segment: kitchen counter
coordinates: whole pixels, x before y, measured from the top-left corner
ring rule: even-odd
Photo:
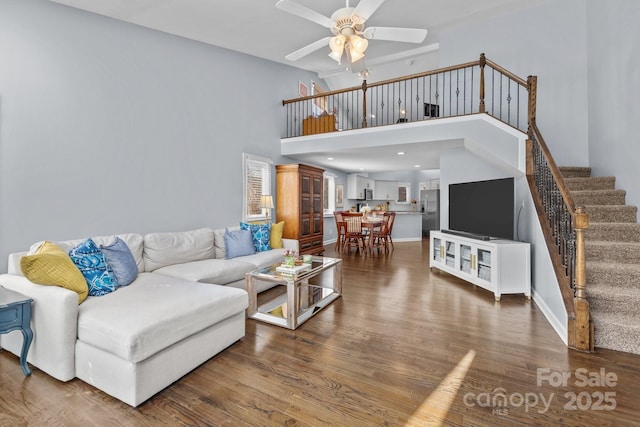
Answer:
[[[392,233],[392,238],[394,242],[420,241],[422,238],[422,213],[413,211],[395,211],[396,215]]]

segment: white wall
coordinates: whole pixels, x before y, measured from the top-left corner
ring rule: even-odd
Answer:
[[[79,238],[100,234],[181,230],[205,226],[222,227],[237,224],[242,214],[242,151],[268,157],[281,164],[292,160],[280,157],[280,133],[283,122],[281,99],[296,97],[298,80],[311,81],[314,75],[293,68],[110,19],[43,0],[1,0],[0,5],[0,215],[0,271],[6,271],[7,253],[27,249],[34,240]]]
[[[589,55],[588,69],[589,83],[589,157],[593,175],[605,176],[610,175],[616,176],[616,186],[627,191],[627,204],[640,205],[640,170],[638,164],[640,157],[640,146],[637,125],[640,114],[640,104],[637,97],[640,92],[640,27],[637,22],[640,15],[640,2],[636,0],[617,0],[613,1],[587,0],[587,20],[588,26],[587,43]]]
[[[485,53],[488,58],[510,71],[525,79],[530,75],[538,75],[537,123],[558,165],[585,166],[589,164],[588,131],[586,17],[585,0],[551,0],[539,5],[479,22],[471,23],[442,32],[440,38],[440,66],[460,64]]]

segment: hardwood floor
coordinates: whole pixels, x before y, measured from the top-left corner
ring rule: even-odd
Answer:
[[[32,377],[23,377],[17,357],[5,351],[0,353],[0,426],[41,425],[154,426],[158,425],[299,426],[512,426],[516,425],[615,426],[639,425],[640,356],[604,350],[589,355],[567,349],[536,306],[521,295],[506,295],[496,304],[491,293],[457,279],[428,269],[428,241],[420,242],[396,243],[393,253],[362,256],[351,253],[343,257],[343,296],[293,332],[248,319],[244,338],[135,409],[76,379],[64,384],[34,368]],[[332,245],[327,247],[326,256],[335,255]],[[561,377],[570,375],[562,385]]]

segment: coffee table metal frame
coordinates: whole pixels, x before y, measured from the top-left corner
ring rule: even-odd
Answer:
[[[341,296],[342,290],[342,260],[319,256],[312,256],[312,267],[297,274],[289,274],[276,271],[277,264],[250,272],[246,274],[246,287],[249,297],[248,317],[257,320],[294,330],[323,308]],[[259,281],[274,282],[286,286],[286,294],[280,295],[258,306],[257,284]],[[320,291],[312,299],[311,303],[303,301],[309,292]],[[324,273],[321,284],[314,284],[313,279]],[[284,307],[281,314],[270,313],[279,307]],[[320,297],[317,301],[314,299]]]

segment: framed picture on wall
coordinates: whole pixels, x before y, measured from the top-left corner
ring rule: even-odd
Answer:
[[[338,208],[343,208],[344,206],[344,186],[340,184],[336,184],[336,196],[335,207]]]
[[[301,81],[299,81],[299,96],[301,97],[305,97],[309,95],[309,89],[307,85]]]

